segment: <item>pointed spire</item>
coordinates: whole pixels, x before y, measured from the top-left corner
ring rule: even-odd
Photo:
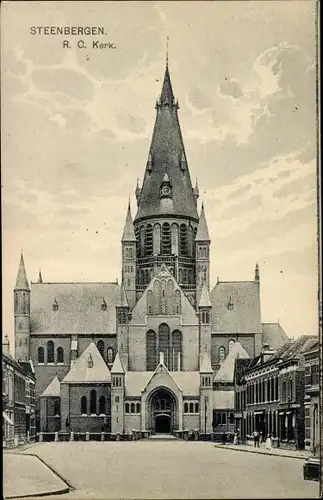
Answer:
[[[136,241],[133,225],[130,204],[130,198],[129,201],[128,207],[125,224],[123,233],[122,237],[122,241]]]
[[[199,308],[204,307],[212,307],[209,291],[204,281],[202,288],[201,294],[198,306]]]
[[[120,287],[119,299],[118,300],[117,306],[120,307],[127,307],[128,309],[129,305],[127,299],[127,298],[123,282],[123,280]]]
[[[117,374],[121,374],[125,373],[119,353],[120,352],[117,352],[114,360],[113,365],[111,369],[111,373]]]
[[[41,269],[39,269],[38,282],[38,283],[42,283],[43,282],[42,278]]]
[[[21,255],[19,267],[16,281],[15,290],[30,290],[28,282],[24,263],[23,253],[21,250]]]
[[[200,373],[213,373],[210,358],[207,352],[204,352],[200,367]]]
[[[168,58],[169,42],[169,38],[167,35],[166,50],[166,67],[168,67]]]
[[[163,84],[160,100],[161,105],[172,105],[174,100],[174,96],[168,67],[168,63],[166,66]]]
[[[204,203],[202,203],[201,212],[198,228],[197,234],[195,240],[196,241],[210,241],[208,229],[204,210]]]
[[[260,281],[259,267],[258,263],[256,263],[255,270],[255,282],[259,283]]]

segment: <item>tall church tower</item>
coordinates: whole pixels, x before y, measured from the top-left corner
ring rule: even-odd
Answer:
[[[136,194],[138,209],[134,222],[137,258],[136,280],[137,300],[159,267],[164,263],[173,275],[194,306],[196,305],[196,255],[195,238],[199,222],[197,208],[198,188],[192,186],[185,149],[179,122],[178,112],[179,106],[173,91],[167,62],[160,98],[156,101],[156,119],[142,186],[137,185]]]
[[[28,361],[30,354],[29,348],[30,330],[30,290],[28,282],[24,263],[23,254],[21,253],[20,263],[17,275],[16,284],[14,290],[14,306],[15,328],[15,359],[18,361]]]
[[[210,241],[207,223],[206,220],[204,206],[202,203],[201,213],[199,222],[198,229],[195,240],[196,248],[196,292],[197,304],[199,302],[204,285],[209,292],[210,289]]]
[[[124,229],[121,242],[122,244],[122,280],[125,291],[128,304],[132,310],[136,302],[136,241],[130,207],[130,201],[128,207]]]

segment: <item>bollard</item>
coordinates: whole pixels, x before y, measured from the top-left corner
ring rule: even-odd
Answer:
[[[58,432],[55,432],[54,442],[58,442]]]
[[[39,434],[39,442],[43,442],[43,434],[41,431]]]
[[[120,441],[120,433],[117,433],[116,436],[116,441]]]
[[[89,432],[86,432],[86,441],[89,441],[89,436],[90,438]]]
[[[101,441],[102,441],[106,440],[104,438],[104,432],[101,432]]]
[[[70,441],[74,441],[74,433],[73,430],[70,434]]]

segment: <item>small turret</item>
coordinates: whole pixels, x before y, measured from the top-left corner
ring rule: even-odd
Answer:
[[[30,323],[30,291],[24,262],[23,253],[21,253],[20,261],[17,276],[14,292],[14,304],[15,326],[15,358],[19,361],[28,361],[30,356],[29,349]]]
[[[195,240],[197,242],[210,242],[210,240],[208,228],[205,215],[204,207],[204,203],[202,203],[201,212],[199,222],[198,229]]]
[[[208,228],[206,220],[204,208],[204,204],[202,202],[201,213],[197,233],[195,238],[196,252],[196,296],[197,304],[199,303],[200,297],[204,283],[209,291],[210,284],[210,240]]]
[[[111,402],[111,427],[112,433],[123,433],[124,429],[124,401],[125,379],[125,372],[118,352],[117,351],[113,365],[111,369],[111,377],[112,375],[111,384],[112,395]]]

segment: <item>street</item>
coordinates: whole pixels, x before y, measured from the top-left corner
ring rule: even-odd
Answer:
[[[24,453],[35,453],[75,487],[75,491],[60,495],[61,499],[104,498],[110,499],[173,498],[313,498],[318,497],[319,489],[318,483],[303,480],[303,460],[291,458],[274,457],[217,448],[211,443],[201,442],[166,441],[150,441],[144,440],[133,442],[43,443],[32,446]],[[18,473],[14,469],[13,478]]]

